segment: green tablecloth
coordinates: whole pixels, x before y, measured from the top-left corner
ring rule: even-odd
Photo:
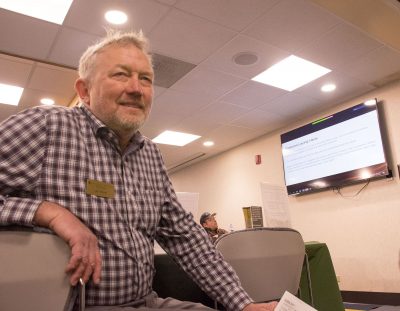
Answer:
[[[314,300],[314,308],[320,311],[344,311],[344,308],[334,269],[328,247],[325,243],[313,242],[305,243],[306,252],[308,256],[310,271],[312,291]],[[304,266],[303,268],[300,286],[301,292],[301,299],[311,305],[311,300],[308,285],[306,268]]]

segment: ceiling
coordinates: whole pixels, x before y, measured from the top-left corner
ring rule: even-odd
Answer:
[[[19,107],[0,105],[0,121],[25,108],[38,105],[40,97],[53,97],[59,105],[68,106],[75,98],[73,86],[76,76],[75,69],[82,51],[105,33],[104,12],[109,9],[122,9],[128,13],[129,21],[121,30],[142,29],[149,38],[155,59],[155,97],[151,116],[141,131],[151,139],[166,129],[201,135],[201,138],[183,147],[160,145],[167,167],[171,171],[202,160],[323,110],[370,91],[400,77],[400,43],[397,35],[400,28],[400,11],[397,1],[393,0],[141,0],[74,0],[62,26],[0,9],[0,82],[25,87]],[[331,69],[330,73],[294,91],[290,92],[251,81],[252,77],[291,53]],[[338,87],[333,93],[322,93],[319,88],[326,82],[334,82]],[[234,58],[246,62],[248,53],[258,58],[254,64],[246,65],[236,64]],[[214,147],[205,147],[201,144],[207,139],[215,142]]]

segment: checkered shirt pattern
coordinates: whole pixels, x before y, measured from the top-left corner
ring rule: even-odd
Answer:
[[[241,287],[237,276],[212,245],[206,233],[193,219],[192,215],[183,209],[178,201],[166,172],[160,152],[155,144],[137,132],[125,152],[121,152],[117,137],[83,105],[74,108],[54,107],[38,107],[26,110],[9,118],[0,125],[0,225],[16,224],[32,226],[34,215],[40,203],[45,200],[58,203],[79,217],[98,237],[102,260],[102,277],[100,285],[87,284],[86,305],[117,305],[137,300],[151,292],[154,272],[154,239],[158,242],[209,295],[224,304],[228,310],[242,310],[251,300]],[[115,188],[115,195],[112,199],[86,194],[86,180],[95,180],[113,184]]]

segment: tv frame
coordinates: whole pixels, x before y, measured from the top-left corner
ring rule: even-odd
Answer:
[[[364,106],[367,101],[341,110],[331,115],[320,118],[309,123],[286,132],[280,135],[281,141],[281,148],[284,143],[292,140],[321,130],[363,114],[369,112],[376,110],[381,142],[383,149],[384,162],[367,167],[372,172],[371,176],[364,178],[360,178],[360,171],[366,168],[360,168],[340,173],[309,180],[294,184],[288,185],[286,178],[284,156],[282,151],[282,162],[285,180],[285,184],[288,195],[301,195],[334,189],[338,189],[342,187],[377,179],[392,177],[392,172],[390,168],[391,161],[388,157],[389,146],[386,133],[386,125],[383,118],[383,110],[382,103],[375,98],[369,101],[375,101],[374,105],[365,107],[364,111],[360,111],[357,107]],[[354,112],[354,117],[351,118],[345,117]],[[318,181],[324,181],[318,186],[314,185]]]

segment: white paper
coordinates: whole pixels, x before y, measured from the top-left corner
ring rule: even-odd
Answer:
[[[197,220],[198,216],[199,197],[199,193],[183,192],[176,192],[177,197],[183,208],[187,211],[192,213],[193,215],[195,220]]]
[[[261,182],[261,192],[265,218],[267,227],[286,227],[291,228],[291,222],[288,197],[285,188],[282,186],[271,184],[272,183]]]
[[[286,290],[275,309],[275,311],[317,311],[317,310],[307,304]]]

